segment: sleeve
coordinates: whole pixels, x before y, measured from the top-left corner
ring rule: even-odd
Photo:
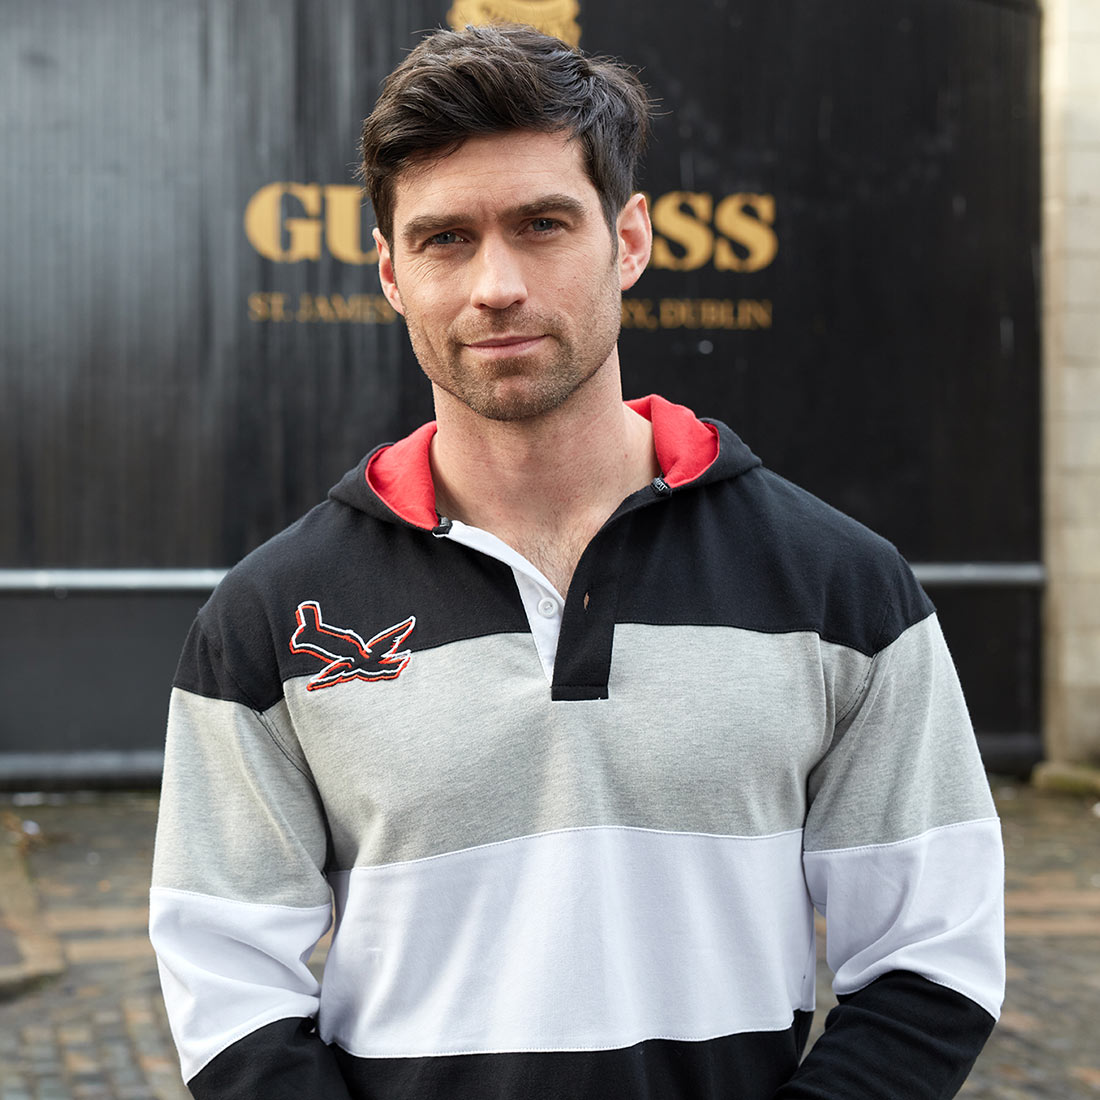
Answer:
[[[150,902],[150,937],[157,955],[164,998],[185,1081],[197,1100],[277,1100],[319,1095],[336,1100],[349,1096],[332,1052],[315,1031],[320,988],[306,964],[313,949],[332,921],[331,895],[324,874],[328,836],[320,800],[307,765],[291,735],[278,681],[258,686],[255,672],[230,668],[222,646],[211,641],[199,621],[189,634],[171,698]],[[260,690],[278,698],[262,709],[252,701]]]
[[[852,700],[839,712],[831,745],[811,775],[803,854],[804,873],[813,904],[827,919],[827,955],[839,1004],[828,1016],[825,1032],[775,1100],[941,1100],[955,1096],[993,1027],[1003,999],[1005,970],[1003,934],[1003,856],[1000,829],[958,679],[931,605],[924,616],[905,626],[865,664]]]

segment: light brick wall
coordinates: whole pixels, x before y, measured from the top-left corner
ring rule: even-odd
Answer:
[[[1045,740],[1047,757],[1058,762],[1100,764],[1100,0],[1044,0],[1043,50],[1044,328],[1044,551],[1049,574],[1045,627]]]

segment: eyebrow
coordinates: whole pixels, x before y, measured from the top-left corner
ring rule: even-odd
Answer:
[[[580,221],[588,214],[584,204],[572,196],[565,194],[550,194],[505,210],[501,216],[506,219],[521,219],[538,217],[553,213],[566,213]],[[475,216],[469,213],[460,212],[445,214],[424,214],[413,218],[402,228],[401,237],[407,245],[436,233],[476,221]]]

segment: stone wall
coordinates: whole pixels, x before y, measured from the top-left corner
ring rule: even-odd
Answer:
[[[1044,351],[1044,550],[1049,576],[1045,629],[1045,750],[1050,761],[1100,765],[1100,0],[1043,0],[1043,173],[1044,207],[1043,285]]]

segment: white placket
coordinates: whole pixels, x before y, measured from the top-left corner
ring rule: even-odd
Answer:
[[[520,597],[527,617],[537,652],[548,681],[553,682],[555,657],[561,625],[565,600],[552,583],[524,556],[496,536],[482,529],[452,519],[445,536],[502,562],[512,569]]]

